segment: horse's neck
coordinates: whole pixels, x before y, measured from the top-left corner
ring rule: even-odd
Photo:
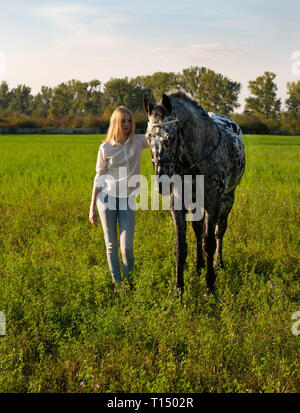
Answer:
[[[215,145],[218,138],[218,128],[207,113],[199,108],[185,104],[181,106],[179,114],[179,121],[181,118],[184,125],[183,141],[183,148],[184,156],[188,162],[195,162],[202,157],[205,152]]]

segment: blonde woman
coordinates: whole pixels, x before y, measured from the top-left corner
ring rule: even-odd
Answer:
[[[145,137],[140,135],[135,135],[135,124],[133,116],[130,110],[123,106],[119,106],[114,111],[111,117],[107,137],[100,147],[98,153],[92,198],[91,202],[89,220],[95,227],[97,223],[96,205],[97,205],[103,229],[108,263],[114,283],[120,283],[122,279],[121,270],[118,254],[118,245],[117,222],[119,223],[120,245],[124,278],[129,282],[131,288],[133,287],[132,278],[134,266],[134,256],[133,247],[135,223],[135,209],[129,206],[135,205],[135,197],[139,190],[139,183],[135,187],[128,187],[127,182],[132,175],[140,175],[142,149],[149,147]]]

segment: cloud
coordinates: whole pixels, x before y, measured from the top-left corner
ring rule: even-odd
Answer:
[[[197,43],[199,44],[194,44],[186,47],[185,49],[186,53],[192,57],[197,58],[204,58],[214,60],[212,61],[217,61],[224,58],[233,57],[242,53],[249,52],[250,49],[245,47],[239,47],[231,45],[227,45],[222,43]]]
[[[128,13],[124,14],[120,10],[116,12],[101,6],[94,6],[87,4],[74,4],[51,4],[34,7],[29,9],[31,13],[42,19],[47,19],[47,23],[53,26],[51,41],[53,55],[65,54],[66,59],[85,58],[89,62],[93,61],[114,62],[120,60],[124,66],[129,67],[129,63],[134,61],[137,69],[145,64],[154,68],[172,66],[173,70],[177,66],[190,63],[195,65],[200,61],[208,65],[221,60],[240,51],[235,47],[216,42],[206,43],[195,43],[191,45],[177,47],[167,44],[147,49],[143,47],[142,37],[134,37],[121,29],[132,25],[132,20]]]
[[[50,5],[41,6],[28,9],[34,14],[40,17],[49,19],[61,29],[64,30],[69,30],[80,27],[94,26],[100,24],[98,27],[104,30],[114,30],[115,25],[118,24],[124,20],[124,16],[108,14],[104,8],[99,6],[93,6],[76,4],[60,5]]]
[[[168,51],[169,49],[165,47],[156,47],[151,49],[150,48],[149,53],[154,54],[164,53]]]
[[[127,52],[126,46],[129,40],[120,33],[120,28],[127,18],[115,13],[110,13],[102,7],[79,4],[65,5],[43,5],[29,8],[24,6],[22,11],[27,13],[28,18],[43,24],[46,30],[41,35],[41,41],[35,43],[35,37],[28,43],[30,47],[10,50],[8,58],[8,70],[9,78],[14,84],[24,82],[32,87],[35,94],[42,84],[52,86],[71,79],[86,80],[99,79],[103,82],[114,76],[125,76],[132,58],[128,62],[124,57]],[[20,72],[20,62],[22,62],[22,69]],[[124,64],[120,65],[122,59]]]
[[[194,44],[190,46],[190,49],[196,51],[204,51],[209,52],[213,51],[218,51],[222,50],[222,51],[231,49],[231,47],[229,47],[223,44],[219,43],[201,43],[197,44]]]
[[[118,34],[120,24],[125,22],[126,18],[117,14],[108,13],[103,7],[76,4],[60,5],[49,5],[31,8],[30,12],[37,17],[47,19],[49,23],[53,25],[54,29],[54,35],[52,39],[55,46],[68,49],[73,46],[79,49],[92,51],[91,49],[99,47],[106,49],[118,44],[125,38]]]
[[[174,71],[174,65],[179,64],[183,67],[186,67],[192,64],[207,66],[209,67],[221,61],[226,62],[238,59],[244,54],[249,52],[251,49],[244,47],[240,47],[232,45],[227,45],[223,43],[212,42],[210,43],[197,43],[190,45],[184,45],[180,47],[155,47],[147,50],[143,53],[144,59],[150,62],[155,59],[157,60],[156,64],[160,63],[162,66],[173,65],[173,69],[169,68]]]

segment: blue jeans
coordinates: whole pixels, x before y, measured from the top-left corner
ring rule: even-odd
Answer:
[[[118,244],[117,221],[119,222],[120,242],[120,246],[122,259],[123,275],[126,280],[130,282],[132,281],[132,275],[134,267],[134,256],[133,247],[135,223],[135,215],[136,211],[131,209],[128,204],[128,198],[123,198],[113,197],[107,194],[106,193],[102,201],[99,193],[97,201],[97,205],[103,229],[108,263],[112,276],[114,282],[121,282],[122,279],[118,254]],[[108,202],[111,207],[112,204],[116,208],[104,207]]]

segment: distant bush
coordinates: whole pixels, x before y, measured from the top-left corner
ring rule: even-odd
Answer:
[[[102,116],[89,115],[83,116],[67,116],[58,118],[51,116],[47,117],[34,115],[32,116],[17,112],[10,114],[4,111],[0,111],[0,127],[12,130],[19,128],[38,128],[42,129],[51,128],[67,129],[72,128],[81,129],[79,128],[97,129],[104,133],[108,130],[111,113],[113,109],[112,105],[109,105]],[[281,133],[300,133],[300,113],[293,111],[281,113],[280,119],[267,119],[248,111],[241,114],[236,113],[231,115],[231,118],[237,122],[241,128],[244,134],[268,134],[276,132]],[[136,128],[137,133],[146,133],[148,119],[143,110],[137,110],[133,112],[135,120]]]
[[[23,128],[39,128],[40,126],[39,122],[35,121],[31,119],[26,119],[18,122],[16,122],[16,127]]]
[[[269,132],[272,131],[279,131],[281,127],[281,123],[279,119],[270,119],[262,118],[261,121],[266,125]]]
[[[38,128],[42,126],[42,122],[38,121],[40,120],[32,119],[31,117],[21,114],[23,115],[15,116],[8,116],[0,119],[0,125],[1,127],[14,128]]]
[[[282,131],[286,131],[291,133],[300,132],[300,113],[296,112],[283,112],[281,115],[281,129]]]
[[[96,129],[100,129],[104,132],[106,132],[109,126],[109,120],[106,120],[102,117],[93,117],[89,119],[88,119],[86,123],[86,127]]]
[[[73,117],[70,121],[70,124],[71,128],[82,128],[83,126],[84,120],[81,118],[77,117]]]
[[[269,130],[269,129],[266,123],[264,122],[257,116],[252,113],[245,112],[242,114],[234,114],[230,117],[236,121],[241,128],[243,133],[248,134],[268,134]]]

